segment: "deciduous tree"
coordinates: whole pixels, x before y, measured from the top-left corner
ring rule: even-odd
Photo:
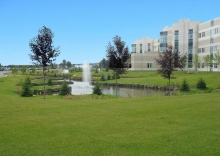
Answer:
[[[220,52],[219,51],[215,53],[214,54],[214,60],[218,67],[218,71],[219,71],[220,59]]]
[[[170,81],[171,79],[175,79],[177,77],[172,76],[175,69],[176,68],[180,68],[182,71],[184,67],[185,69],[186,61],[186,55],[181,56],[179,53],[180,52],[174,52],[173,50],[173,46],[171,45],[169,45],[166,51],[163,52],[159,52],[159,57],[155,59],[155,60],[159,66],[158,72],[163,78],[168,79],[169,91],[170,94]]]
[[[207,68],[207,72],[208,72],[208,68],[213,62],[213,57],[212,57],[208,54],[209,55],[205,55],[203,58],[204,64]]]
[[[109,68],[113,70],[116,76],[117,75],[122,74],[126,73],[128,66],[129,65],[125,62],[130,58],[129,50],[127,46],[125,48],[126,43],[120,39],[122,38],[118,36],[115,36],[113,39],[113,44],[115,45],[111,45],[110,41],[109,44],[107,46],[106,52],[107,52],[106,56],[109,62]],[[116,97],[117,95],[117,76],[116,77]]]
[[[52,65],[56,58],[60,53],[59,46],[58,48],[54,48],[53,44],[53,40],[52,40],[54,36],[53,32],[48,28],[45,26],[38,31],[38,35],[36,37],[32,38],[29,44],[32,54],[29,54],[30,58],[35,64],[39,64],[43,67],[44,83],[44,99],[45,97],[45,70],[47,66]]]

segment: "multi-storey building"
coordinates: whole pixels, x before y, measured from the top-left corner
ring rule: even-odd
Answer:
[[[166,50],[169,44],[173,45],[174,51],[179,52],[183,55],[186,54],[187,56],[187,63],[186,70],[195,70],[194,60],[195,54],[198,54],[199,60],[198,70],[206,70],[204,64],[203,57],[208,54],[212,56],[219,50],[220,46],[220,35],[219,31],[220,27],[220,17],[213,20],[205,22],[200,24],[200,22],[196,21],[191,22],[189,19],[181,19],[178,23],[172,24],[172,27],[165,26],[160,33],[160,39],[154,39],[146,37],[136,41],[132,44],[131,65],[131,70],[154,70],[159,69],[154,58],[158,57],[158,52],[162,52]],[[213,65],[209,66],[208,69],[209,70],[217,71],[217,64],[213,61]]]

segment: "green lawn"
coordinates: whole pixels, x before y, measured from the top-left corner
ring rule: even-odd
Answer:
[[[169,155],[188,156],[195,155],[204,156],[209,155],[216,156],[220,155],[220,103],[220,93],[216,92],[214,93],[198,94],[183,96],[157,97],[127,98],[91,99],[76,99],[68,100],[60,96],[47,96],[45,100],[40,96],[27,98],[23,98],[13,92],[16,87],[15,85],[19,76],[13,77],[9,75],[7,78],[0,78],[0,151],[1,155],[61,155],[88,155],[95,156],[122,155],[126,156],[141,155],[153,155],[164,156]]]
[[[120,79],[118,79],[118,83],[122,83],[127,84],[131,83],[132,84],[144,84],[153,85],[166,86],[168,82],[168,80],[163,78],[155,71],[128,71],[127,74],[122,74]],[[195,86],[198,80],[198,79],[202,77],[205,81],[207,85],[208,88],[216,89],[219,85],[220,87],[220,73],[216,72],[200,72],[193,74],[187,74],[187,71],[175,71],[173,76],[178,77],[175,79],[171,79],[171,85],[181,85],[184,78],[186,79],[190,86]],[[109,81],[105,81],[103,82],[115,83],[115,80],[107,80]],[[105,75],[107,75],[106,71],[102,73]],[[109,74],[112,74],[112,72],[109,72]],[[101,73],[100,71],[99,76]],[[128,78],[125,77],[130,77]]]

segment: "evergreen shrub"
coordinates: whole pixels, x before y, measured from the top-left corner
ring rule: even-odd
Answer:
[[[207,88],[206,85],[205,81],[201,78],[197,81],[196,88],[201,89],[206,89]]]
[[[102,90],[101,92],[100,84],[99,83],[95,83],[95,86],[93,88],[93,94],[100,95],[102,95]]]
[[[22,86],[21,94],[19,94],[23,97],[29,97],[33,96],[33,93],[31,89],[30,90],[31,85],[31,81],[29,77],[26,77],[26,78]]]
[[[190,89],[188,84],[186,80],[187,79],[184,79],[181,85],[180,90],[181,91],[189,91]]]
[[[66,82],[67,81],[64,81],[62,86],[61,87],[59,95],[64,95],[71,94],[71,91]]]

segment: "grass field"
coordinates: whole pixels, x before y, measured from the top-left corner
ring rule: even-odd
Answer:
[[[157,156],[166,155],[189,156],[194,155],[205,156],[209,155],[216,156],[220,155],[220,97],[218,92],[183,96],[158,97],[126,98],[92,99],[73,99],[68,100],[61,96],[47,96],[46,99],[42,99],[42,95],[28,98],[23,98],[18,95],[13,93],[17,79],[23,76],[18,76],[14,77],[9,75],[7,78],[0,78],[0,155],[69,155],[114,156],[153,155]]]

